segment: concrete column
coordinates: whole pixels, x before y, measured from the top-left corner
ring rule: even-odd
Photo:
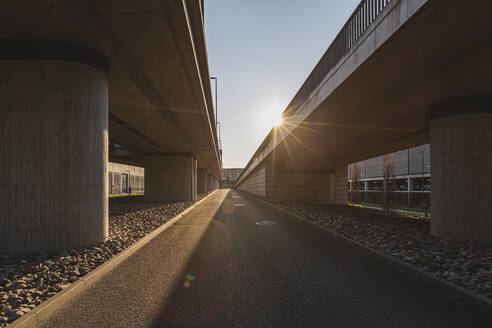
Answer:
[[[197,192],[201,194],[207,193],[208,192],[207,185],[207,169],[198,169],[197,174]]]
[[[333,172],[329,174],[330,188],[330,203],[335,203],[335,172]]]
[[[193,200],[197,198],[197,186],[198,182],[197,177],[198,176],[197,171],[197,160],[194,158],[193,157],[192,164],[192,198]]]
[[[196,161],[191,154],[167,154],[149,154],[145,156],[145,200],[152,202],[183,201],[195,200],[196,196]]]
[[[213,189],[213,185],[214,177],[212,175],[208,175],[207,180],[207,188],[208,192],[211,192]]]
[[[107,117],[108,105],[108,82],[105,65],[93,65],[98,62],[105,63],[105,58],[88,49],[60,44],[19,42],[19,49],[12,49],[0,55],[0,155],[0,252],[17,253],[28,251],[52,251],[82,247],[104,241],[108,234],[107,154],[108,144]],[[17,53],[22,58],[33,58],[24,60],[4,59],[10,57],[14,58]],[[71,59],[74,47],[78,55]]]
[[[445,101],[433,107],[431,113],[432,120],[430,126],[432,183],[431,212],[431,234],[461,240],[473,240],[485,242],[492,242],[492,112],[492,101],[478,98],[459,98]]]
[[[346,179],[347,175],[347,166],[342,166],[344,167],[336,168],[335,171],[334,178],[335,182],[335,186],[334,203],[340,204],[344,204],[347,203],[348,199],[348,187]]]

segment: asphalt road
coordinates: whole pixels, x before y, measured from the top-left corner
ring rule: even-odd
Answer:
[[[473,304],[454,298],[447,292],[429,283],[417,280],[377,257],[366,253],[305,222],[288,216],[247,195],[234,191],[220,190],[146,245],[109,274],[52,316],[42,327],[323,327],[492,327],[492,313]]]

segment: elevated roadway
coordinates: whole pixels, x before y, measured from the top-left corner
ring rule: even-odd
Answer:
[[[272,199],[336,202],[342,203],[347,200],[347,164],[391,152],[430,142],[431,146],[432,190],[432,231],[435,235],[468,240],[492,241],[492,192],[490,188],[492,159],[490,150],[492,146],[492,102],[492,66],[489,59],[492,54],[492,23],[487,14],[489,1],[427,0],[363,0],[359,5],[283,113],[284,124],[272,130],[252,157],[235,187]]]
[[[211,95],[206,45],[203,27],[203,2],[198,0],[186,1],[156,0],[134,1],[108,0],[63,0],[43,1],[3,1],[0,5],[0,137],[0,225],[7,228],[0,230],[0,252],[71,249],[103,241],[107,236],[107,162],[109,156],[112,161],[146,166],[146,197],[151,201],[192,200],[196,195],[207,191],[207,186],[215,186],[220,174],[221,162]],[[108,147],[108,142],[119,147]]]

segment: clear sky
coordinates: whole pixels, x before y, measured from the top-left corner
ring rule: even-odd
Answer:
[[[210,75],[218,77],[218,119],[222,127],[223,167],[244,167],[270,130],[279,120],[281,114],[349,17],[360,0],[205,0],[205,27],[210,71]]]

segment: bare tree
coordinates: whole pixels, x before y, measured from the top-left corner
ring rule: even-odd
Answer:
[[[384,211],[388,212],[390,208],[392,201],[392,193],[394,189],[395,185],[393,166],[393,154],[389,154],[384,156],[383,174],[383,207]]]
[[[360,179],[360,173],[359,164],[357,163],[353,163],[355,164],[352,164],[352,202],[357,203],[361,202],[360,201],[360,193],[358,190],[359,183]]]

